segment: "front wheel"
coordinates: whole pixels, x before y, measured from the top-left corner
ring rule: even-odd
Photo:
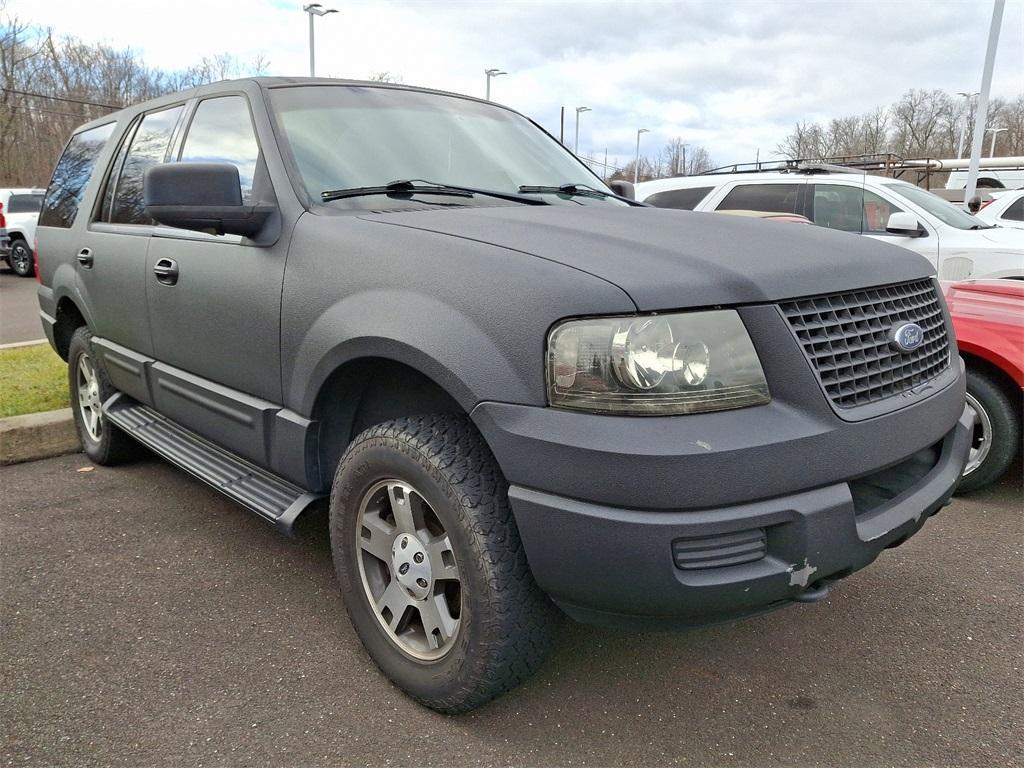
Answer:
[[[20,238],[16,238],[11,241],[8,259],[9,264],[13,272],[19,276],[24,277],[30,277],[35,274],[32,251],[25,240]]]
[[[1014,458],[1020,445],[1021,437],[1020,416],[1011,400],[999,383],[983,372],[967,369],[967,405],[974,412],[975,424],[969,457],[958,491],[965,492],[977,490],[994,481],[1008,469]]]
[[[398,686],[423,704],[448,714],[471,710],[521,683],[539,667],[550,645],[558,613],[533,580],[508,502],[506,483],[490,451],[470,422],[464,417],[441,415],[398,419],[368,429],[350,444],[339,464],[332,489],[330,515],[332,552],[348,613],[360,639],[375,662]]]

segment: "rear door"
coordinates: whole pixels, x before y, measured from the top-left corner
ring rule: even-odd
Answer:
[[[750,182],[743,180],[730,183],[712,197],[702,203],[700,207],[711,206],[715,211],[738,210],[746,210],[762,212],[806,215],[804,194],[806,186],[806,177],[795,177],[791,180],[758,181],[752,178]]]

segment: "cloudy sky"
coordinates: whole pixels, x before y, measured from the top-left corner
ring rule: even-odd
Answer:
[[[317,66],[319,75],[360,78],[387,70],[405,83],[483,96],[485,67],[500,67],[510,73],[493,81],[492,97],[531,116],[557,136],[560,105],[567,106],[566,135],[571,137],[576,105],[593,108],[581,118],[580,149],[627,160],[632,155],[637,127],[649,128],[644,147],[654,150],[675,135],[704,146],[720,164],[769,157],[794,123],[860,112],[893,101],[909,88],[943,88],[953,92],[978,90],[992,6],[988,0],[835,2],[653,2],[638,0],[583,2],[524,0],[493,2],[321,0],[340,12],[317,20]],[[178,69],[197,63],[202,57],[226,52],[246,61],[262,54],[270,63],[270,74],[302,75],[308,73],[307,22],[300,3],[275,0],[92,0],[9,0],[7,10],[21,18],[80,38],[138,50],[150,65]],[[992,94],[1011,97],[1024,91],[1024,0],[1011,0],[1006,4]]]

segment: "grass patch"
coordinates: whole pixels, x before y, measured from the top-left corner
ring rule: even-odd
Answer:
[[[0,350],[0,418],[23,414],[53,410],[68,407],[69,401],[67,378],[67,365],[52,349],[47,343]]]

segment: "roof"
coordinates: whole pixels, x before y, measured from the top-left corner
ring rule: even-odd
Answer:
[[[769,171],[753,173],[749,172],[732,174],[720,173],[660,179],[638,183],[635,188],[637,199],[641,200],[656,193],[680,189],[707,187],[716,188],[733,181],[743,181],[749,183],[781,182],[800,183],[808,180],[827,178],[831,181],[843,181],[861,183],[868,187],[884,184],[911,184],[901,180],[867,174],[816,172],[812,174]]]

